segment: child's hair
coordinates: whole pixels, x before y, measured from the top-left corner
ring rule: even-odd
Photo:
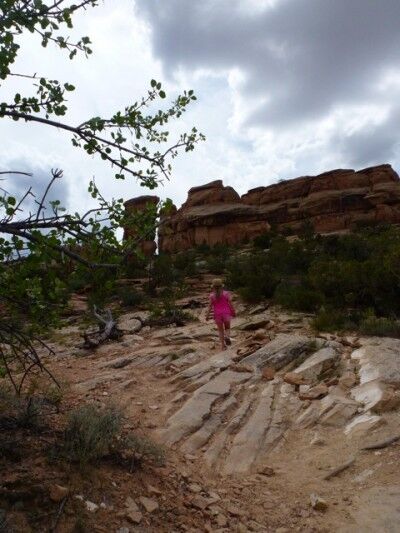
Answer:
[[[218,298],[222,295],[223,289],[223,281],[219,278],[217,278],[212,281],[212,287],[215,293],[217,298]]]

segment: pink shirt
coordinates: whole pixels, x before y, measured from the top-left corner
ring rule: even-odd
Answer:
[[[214,313],[214,317],[217,316],[221,316],[228,315],[232,316],[230,301],[230,295],[228,291],[223,291],[219,298],[214,292],[210,294],[210,299],[213,309]]]

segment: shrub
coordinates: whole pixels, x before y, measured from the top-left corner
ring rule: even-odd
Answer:
[[[120,290],[119,293],[122,305],[128,307],[135,307],[140,305],[144,303],[145,297],[143,293],[135,289],[129,288],[131,289],[125,288],[124,290]]]
[[[198,271],[196,261],[196,253],[192,250],[187,251],[179,253],[175,256],[173,260],[173,264],[174,268],[180,272],[185,276],[195,276]]]
[[[78,463],[82,466],[99,459],[104,456],[109,452],[114,440],[121,428],[123,415],[118,408],[110,406],[101,411],[93,405],[87,404],[76,409],[69,414],[67,425],[64,434],[64,440],[62,448],[62,454],[69,462]]]
[[[119,442],[119,448],[125,453],[127,452],[133,454],[133,458],[136,464],[140,464],[144,460],[148,460],[154,462],[158,466],[165,466],[166,454],[164,448],[147,437],[130,434]]]
[[[272,236],[271,232],[268,231],[258,236],[253,239],[253,245],[255,248],[262,249],[266,249],[270,248],[272,241]]]
[[[383,337],[391,337],[400,338],[400,321],[394,319],[382,317],[370,316],[361,321],[359,329],[361,334],[367,335]]]
[[[233,289],[238,289],[241,296],[247,302],[255,303],[263,299],[272,297],[275,289],[280,280],[279,273],[271,267],[267,253],[259,252],[259,253],[244,256],[230,260],[227,264],[226,284]]]
[[[334,332],[350,330],[352,331],[357,330],[361,319],[361,315],[360,311],[354,310],[323,309],[321,309],[315,318],[311,323],[312,327],[318,331]]]
[[[313,312],[320,308],[324,301],[323,294],[314,289],[303,284],[295,285],[288,283],[280,283],[274,293],[274,301],[278,304],[289,309],[307,312]]]

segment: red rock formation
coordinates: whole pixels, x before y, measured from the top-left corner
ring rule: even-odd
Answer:
[[[159,249],[166,252],[174,252],[191,248],[204,244],[211,246],[218,244],[238,245],[268,230],[270,224],[264,219],[260,219],[258,209],[243,203],[232,187],[224,187],[221,179],[202,186],[189,189],[188,199],[174,215],[165,218],[159,229]]]
[[[124,203],[126,214],[135,216],[135,214],[142,213],[151,206],[156,206],[160,200],[157,196],[139,196]],[[140,248],[145,256],[151,256],[155,253],[157,246],[155,240],[155,230],[152,234],[146,235],[146,238],[140,242]],[[124,240],[130,239],[134,239],[139,236],[134,224],[128,225],[124,228]],[[156,221],[156,217],[154,215],[154,225]]]
[[[251,190],[240,198],[233,188],[224,186],[221,180],[214,181],[205,185],[190,189],[187,200],[180,209],[163,216],[159,231],[159,249],[166,252],[175,252],[195,247],[204,243],[211,246],[221,243],[232,245],[238,245],[263,233],[272,226],[282,231],[289,229],[295,233],[301,230],[305,223],[313,225],[315,232],[326,233],[351,229],[359,223],[400,223],[400,178],[390,165],[383,165],[358,171],[350,170],[335,170],[316,176],[306,176]]]

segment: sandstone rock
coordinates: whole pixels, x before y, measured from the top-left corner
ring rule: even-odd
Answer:
[[[262,379],[269,381],[271,381],[274,379],[275,375],[275,369],[272,367],[267,367],[263,369],[261,375],[262,375]]]
[[[299,364],[306,358],[310,341],[308,337],[290,334],[278,334],[273,340],[250,355],[242,359],[241,363],[254,365],[259,368],[263,368],[267,366],[272,366],[275,370],[279,370],[290,363],[295,361]]]
[[[311,494],[310,497],[310,502],[313,509],[320,511],[326,511],[328,507],[328,505],[326,501],[322,498],[315,494]]]
[[[273,224],[280,230],[287,228],[298,233],[307,221],[316,231],[321,233],[350,229],[360,221],[374,223],[379,222],[398,223],[400,219],[400,190],[399,177],[388,164],[357,171],[350,170],[334,170],[315,176],[306,176],[251,190],[240,198],[231,187],[225,187],[220,179],[208,184],[190,189],[187,200],[180,209],[169,215],[163,216],[159,232],[159,249],[165,252],[175,252],[188,249],[204,243],[213,246],[218,243],[236,245],[263,233]]]
[[[305,384],[306,382],[305,378],[299,373],[294,372],[290,372],[285,374],[283,378],[286,383],[297,386]]]
[[[275,471],[272,467],[266,466],[259,470],[259,474],[261,474],[268,477],[271,477],[275,475]]]
[[[351,358],[359,362],[360,367],[359,371],[360,381],[360,385],[376,380],[396,388],[400,388],[400,367],[399,363],[400,339],[382,338],[362,339],[362,347],[352,352]]]
[[[339,352],[334,348],[329,346],[319,350],[309,357],[298,367],[294,371],[294,373],[298,373],[306,379],[315,380],[319,378],[321,374],[334,366],[339,358]]]
[[[261,341],[266,339],[267,338],[267,334],[265,329],[257,329],[253,335],[252,339],[253,338],[255,340]]]
[[[99,506],[95,503],[88,500],[85,502],[86,509],[90,512],[94,513],[95,512],[99,509]]]
[[[124,206],[129,221],[129,215],[133,216],[139,213],[147,211],[158,204],[160,200],[157,196],[140,196],[125,202]],[[155,236],[155,231],[154,234],[147,235],[147,240],[140,240],[139,246],[144,255],[149,256],[153,255],[157,247],[157,246],[154,240]],[[124,240],[138,238],[138,233],[134,224],[127,224],[124,229]],[[156,220],[156,216],[154,211],[154,220],[154,224]]]
[[[192,506],[198,509],[203,510],[204,510],[208,507],[209,503],[208,499],[203,496],[199,495],[197,496],[195,496],[191,501]]]
[[[189,490],[194,493],[200,493],[202,491],[202,487],[199,484],[195,483],[191,483],[188,487]]]
[[[396,391],[391,387],[386,385],[378,380],[373,380],[362,384],[352,390],[351,395],[357,401],[364,404],[365,411],[371,410],[377,413],[381,413],[393,410],[400,406],[400,391]]]
[[[258,318],[256,317],[251,319],[250,321],[246,322],[237,328],[243,331],[255,331],[260,329],[267,325],[269,323],[269,319],[264,316]]]
[[[228,505],[227,508],[227,512],[231,515],[237,517],[241,517],[245,516],[246,513],[242,510],[237,507],[238,506],[232,505]]]
[[[62,501],[68,494],[69,493],[69,489],[65,487],[61,486],[57,484],[54,484],[49,487],[49,496],[52,501],[57,503]]]
[[[321,383],[311,388],[306,392],[299,394],[299,398],[302,400],[315,400],[320,398],[328,394],[329,391],[327,386],[323,383]]]
[[[345,427],[344,432],[348,437],[358,436],[373,430],[381,424],[382,424],[382,417],[366,413],[360,415],[355,418]]]
[[[317,432],[313,437],[310,443],[310,445],[315,446],[322,446],[326,444],[326,442]]]
[[[141,512],[139,511],[126,510],[125,517],[132,523],[137,525],[141,523],[143,516]]]
[[[222,514],[218,514],[216,518],[216,522],[219,527],[223,528],[227,527],[228,523],[227,517]]]
[[[137,512],[139,511],[139,508],[135,501],[130,497],[128,496],[125,501],[125,505],[128,510],[130,511]]]
[[[152,499],[142,496],[140,498],[139,496],[139,501],[144,508],[148,513],[152,513],[153,512],[159,508],[159,506],[158,502]]]
[[[339,385],[347,389],[351,388],[356,384],[357,380],[356,375],[352,372],[346,372],[344,375],[339,378]]]

